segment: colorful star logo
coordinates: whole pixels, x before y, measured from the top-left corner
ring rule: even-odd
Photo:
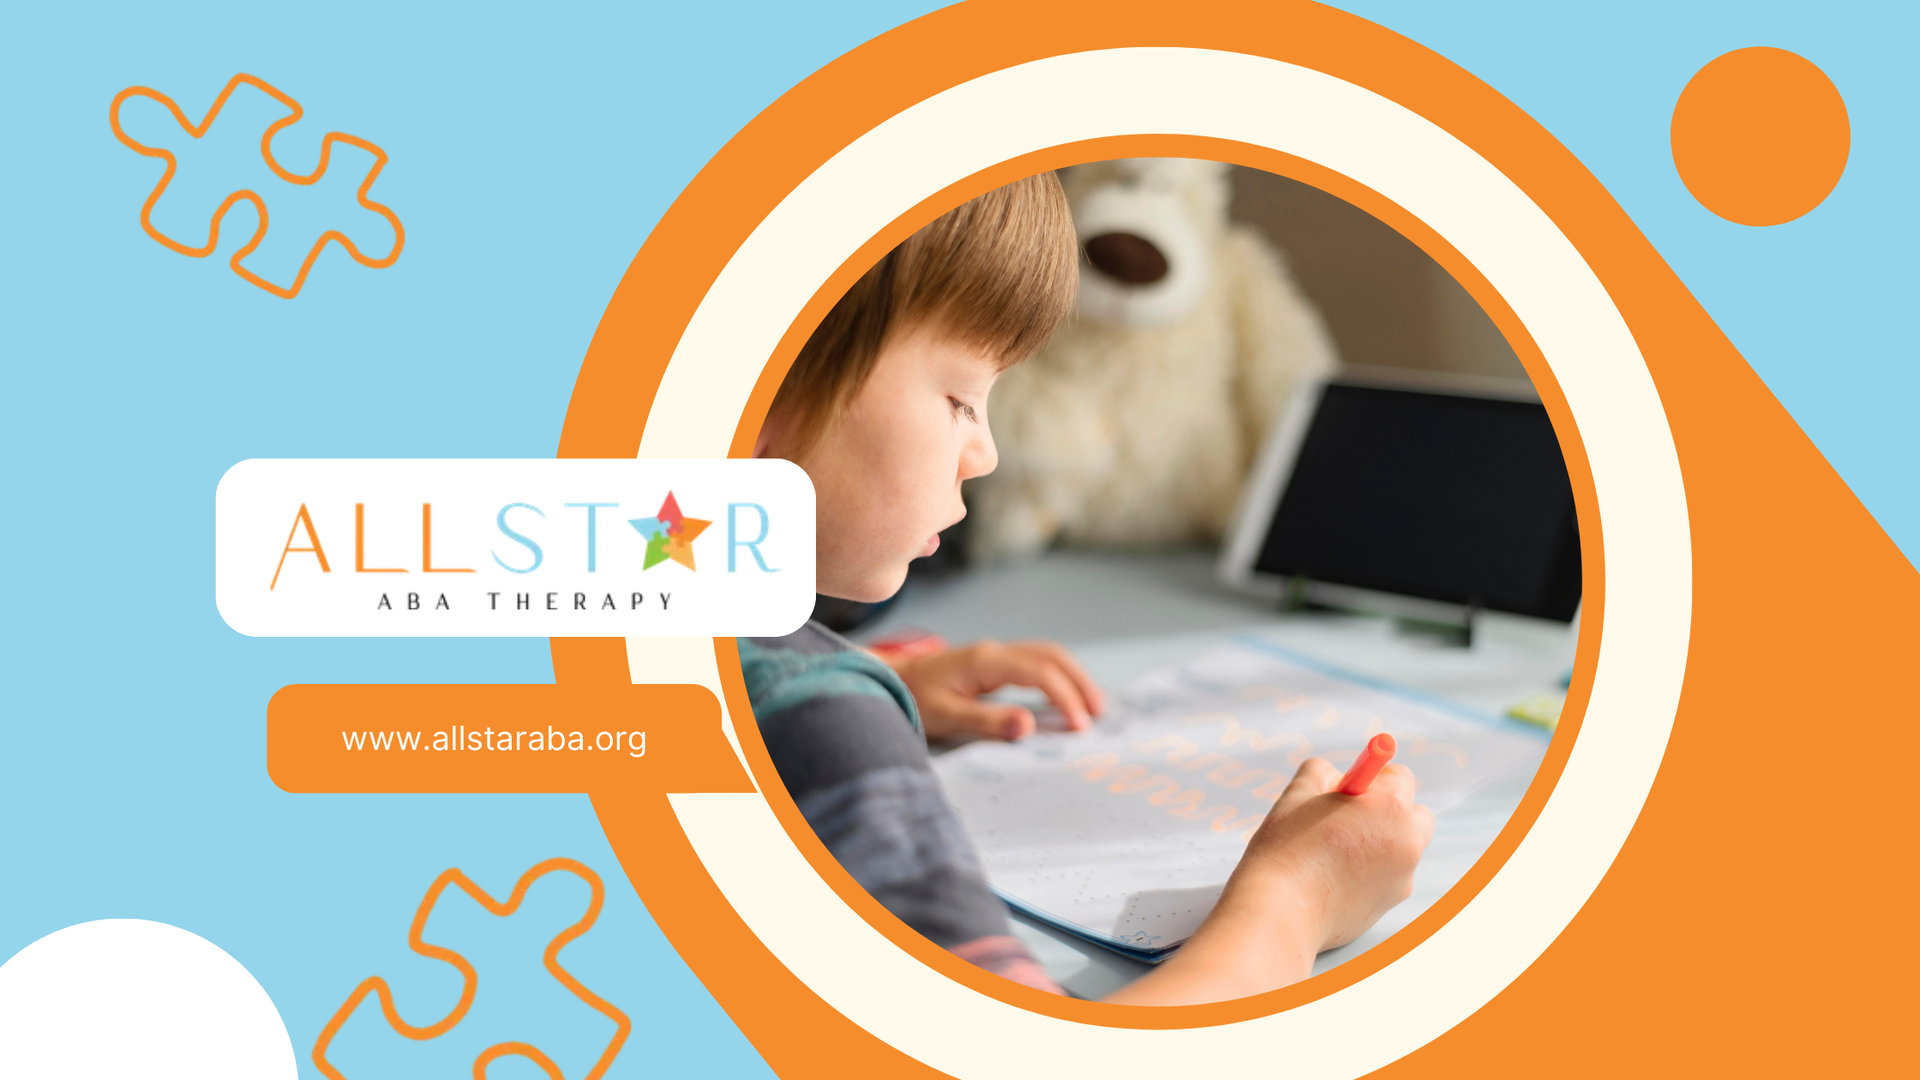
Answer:
[[[711,524],[710,520],[695,519],[684,516],[677,504],[673,494],[669,492],[656,517],[632,519],[628,522],[646,539],[647,545],[643,569],[649,569],[661,562],[671,559],[693,570],[695,565],[691,542]]]

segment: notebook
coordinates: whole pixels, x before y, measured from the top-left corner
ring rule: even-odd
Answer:
[[[1254,829],[1304,759],[1317,755],[1344,769],[1373,735],[1385,730],[1399,742],[1396,759],[1420,779],[1419,801],[1439,813],[1509,769],[1537,762],[1548,743],[1544,733],[1412,691],[1347,673],[1258,638],[1243,637],[1179,665],[1148,673],[1113,693],[1108,712],[1089,733],[1042,732],[1016,743],[976,742],[936,757],[934,765],[947,795],[979,850],[990,885],[1011,906],[1047,924],[1150,963],[1162,959],[1194,932],[1211,909]]]

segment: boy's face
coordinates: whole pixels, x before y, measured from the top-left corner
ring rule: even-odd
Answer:
[[[877,358],[873,370],[843,416],[831,424],[802,464],[817,490],[818,547],[816,588],[823,594],[863,602],[885,600],[901,587],[911,559],[933,554],[940,533],[965,515],[960,482],[992,471],[998,460],[987,422],[987,397],[1001,367],[991,355],[925,326],[896,334]],[[756,452],[778,452],[776,423],[770,422]]]

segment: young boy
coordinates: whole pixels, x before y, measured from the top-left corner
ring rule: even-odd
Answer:
[[[994,469],[997,457],[987,424],[987,395],[999,373],[1037,349],[1072,309],[1079,268],[1072,221],[1057,180],[1050,172],[989,192],[920,229],[856,282],[804,346],[773,404],[755,454],[790,458],[809,472],[818,496],[818,591],[870,603],[898,590],[910,560],[933,553],[940,532],[964,516],[960,484]],[[815,623],[785,638],[742,641],[742,670],[767,749],[801,812],[849,874],[904,923],[969,961],[1028,985],[1060,991],[1019,944],[928,764],[925,737],[966,732],[1013,739],[1033,730],[1030,712],[975,700],[1007,682],[1042,688],[1074,728],[1085,728],[1102,706],[1099,690],[1065,651],[1047,643],[983,644],[903,661],[897,671]],[[1138,1004],[1181,1004],[1222,1000],[1270,990],[1307,976],[1317,952],[1352,940],[1411,892],[1412,872],[1432,832],[1431,813],[1413,802],[1414,778],[1403,766],[1389,766],[1365,796],[1334,793],[1340,774],[1323,759],[1306,761],[1255,834],[1210,918],[1170,959],[1108,1000]]]

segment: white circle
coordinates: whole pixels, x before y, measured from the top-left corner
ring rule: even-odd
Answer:
[[[282,1019],[268,995],[243,965],[217,946],[191,932],[163,923],[132,918],[83,922],[41,937],[0,966],[0,1076],[23,1078],[59,1077],[65,1080],[293,1080],[297,1073],[294,1051]]]
[[[1443,129],[1372,91],[1310,69],[1240,53],[1152,47],[1075,53],[1008,68],[949,89],[892,117],[843,149],[791,192],[743,243],[702,300],[665,372],[640,444],[641,457],[725,456],[750,392],[779,340],[823,281],[877,232],[933,193],[995,164],[1068,142],[1149,133],[1210,137],[1274,148],[1348,176],[1408,210],[1449,242],[1493,284],[1541,348],[1568,401],[1593,473],[1605,554],[1604,625],[1591,701],[1570,758],[1539,818],[1496,876],[1452,920],[1385,968],[1331,995],[1276,1015],[1205,1028],[1149,1030],[1083,1025],[1013,1007],[946,978],[899,949],[847,907],[805,861],[760,795],[680,795],[672,803],[706,868],[751,929],[805,984],[858,1025],[919,1060],[957,1077],[1031,1077],[1255,1064],[1303,1077],[1349,1078],[1375,1070],[1434,1039],[1497,995],[1564,930],[1612,862],[1636,818],[1662,758],[1679,697],[1690,627],[1691,557],[1687,510],[1675,448],[1654,384],[1625,322],[1580,254],[1539,207],[1492,165]],[[655,678],[636,648],[635,679]],[[719,690],[710,652],[703,672]]]

